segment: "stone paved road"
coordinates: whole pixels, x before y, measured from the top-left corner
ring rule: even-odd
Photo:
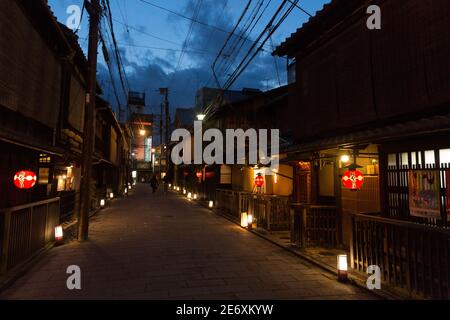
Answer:
[[[75,242],[53,249],[24,276],[15,282],[13,286],[0,294],[0,299],[374,299],[371,294],[361,289],[341,284],[321,270],[254,235],[243,230],[229,221],[174,195],[151,195],[147,186],[140,186],[126,199],[116,200],[112,207],[104,210],[91,222],[90,242],[82,243]],[[70,265],[79,265],[82,272],[82,291],[69,291],[66,286],[66,268]]]

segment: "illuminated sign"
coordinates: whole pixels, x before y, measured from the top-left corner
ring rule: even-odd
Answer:
[[[352,190],[357,190],[361,189],[364,183],[364,177],[362,173],[360,171],[356,170],[349,170],[344,173],[342,178],[342,182],[345,188]]]
[[[260,188],[264,185],[264,177],[260,174],[258,174],[255,178],[255,185]]]
[[[37,176],[35,172],[23,170],[18,172],[14,175],[14,184],[17,188],[22,189],[29,189],[35,186],[35,185],[37,181]]]

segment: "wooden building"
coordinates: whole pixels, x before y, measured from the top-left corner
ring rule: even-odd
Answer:
[[[0,28],[2,35],[0,39],[0,146],[2,150],[0,157],[0,228],[1,272],[6,272],[28,258],[48,242],[53,240],[54,227],[66,218],[70,218],[75,209],[76,194],[79,190],[79,159],[81,150],[86,78],[85,59],[71,32],[59,25],[45,1],[17,0],[6,0],[0,2]],[[34,181],[26,187],[26,181]]]
[[[1,0],[0,5],[0,146],[0,227],[0,274],[4,274],[30,258],[47,244],[54,241],[54,226],[77,217],[79,205],[85,101],[87,86],[87,62],[74,33],[58,22],[44,0]],[[110,161],[114,169],[104,169],[112,173],[106,186],[121,193],[127,181],[126,163],[129,159],[129,135],[118,123],[109,106],[104,102],[97,111],[100,137],[97,144],[97,161]],[[106,139],[102,139],[103,132],[110,132]]]
[[[334,0],[293,34],[275,50],[274,54],[294,59],[296,79],[289,89],[289,112],[285,120],[293,130],[295,145],[287,150],[291,161],[297,162],[296,197],[298,203],[294,206],[298,219],[295,242],[303,246],[328,246],[349,248],[350,252],[350,266],[355,270],[363,272],[371,265],[378,265],[381,269],[384,283],[396,288],[403,294],[417,297],[450,298],[450,250],[449,209],[450,113],[450,2],[443,0],[376,1],[362,0]],[[359,165],[366,182],[359,191],[350,191],[344,187],[341,180],[352,163]],[[367,7],[372,4],[380,5],[382,15],[382,30],[370,30],[366,27]]]

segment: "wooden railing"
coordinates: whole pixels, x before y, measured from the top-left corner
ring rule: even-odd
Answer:
[[[4,273],[29,258],[48,243],[54,240],[54,228],[59,224],[60,214],[60,197],[47,200],[6,209],[0,209],[0,227],[1,225],[0,236],[1,243],[0,250],[0,273]]]
[[[269,231],[278,231],[289,230],[290,226],[289,198],[284,196],[265,195],[234,191],[230,190],[217,190],[216,195],[217,206],[220,208],[225,209],[228,213],[237,218],[240,218],[241,212],[246,212],[253,215],[256,226],[263,228]]]
[[[418,297],[440,299],[450,299],[449,279],[450,275],[450,229],[435,227],[409,222],[367,215],[358,214],[352,216],[351,263],[351,267],[362,272],[366,272],[368,266],[373,265],[380,267],[382,274],[382,280],[392,286],[400,289],[401,293],[409,295],[413,298]]]
[[[216,190],[216,197],[217,207],[225,210],[229,214],[236,218],[240,218],[240,211],[245,210],[242,202],[243,200],[239,193],[231,190]]]
[[[325,247],[337,247],[340,243],[340,230],[339,221],[336,206],[328,206],[305,204],[292,204],[291,209],[291,242],[300,247],[322,246]]]

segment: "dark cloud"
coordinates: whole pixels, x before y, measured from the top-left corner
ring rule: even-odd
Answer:
[[[137,55],[134,50],[122,51],[122,56],[127,69],[128,81],[132,90],[145,91],[148,97],[147,102],[150,112],[158,113],[161,100],[157,89],[161,87],[169,87],[172,112],[176,107],[188,107],[193,106],[197,89],[207,84],[211,77],[211,64],[216,55],[192,52],[196,50],[218,53],[229,34],[199,24],[195,24],[188,43],[188,52],[184,56],[179,69],[175,70],[180,56],[179,52],[168,52],[164,58],[155,55],[148,51],[138,56],[127,56],[131,54]],[[239,89],[243,87],[265,89],[267,84],[271,87],[278,85],[274,59],[268,51],[259,55],[240,77],[237,82],[233,85],[232,89]],[[224,10],[225,0],[203,0],[198,20],[218,27],[225,30],[232,30],[236,19],[228,9]],[[222,57],[218,66],[221,84],[225,82],[228,76],[234,69],[230,68],[227,73],[223,66],[233,62],[233,57]],[[187,27],[190,23],[186,20],[170,13],[167,19],[173,25],[183,27],[182,34],[187,34]],[[184,15],[191,16],[198,1],[190,0],[181,10]],[[247,51],[252,43],[248,40],[242,49],[241,54],[234,59],[234,66],[243,59],[243,53]],[[121,40],[133,46],[132,30],[125,31]],[[278,60],[278,67],[282,81],[286,80],[285,62]],[[109,78],[107,70],[104,66],[99,69],[99,77],[107,83]],[[106,89],[105,95],[113,96]],[[224,54],[229,54],[230,48],[226,49]],[[258,27],[254,34],[261,31]],[[208,86],[214,86],[214,80]],[[114,100],[110,100],[112,104],[116,104]],[[237,39],[233,37],[231,42]]]

